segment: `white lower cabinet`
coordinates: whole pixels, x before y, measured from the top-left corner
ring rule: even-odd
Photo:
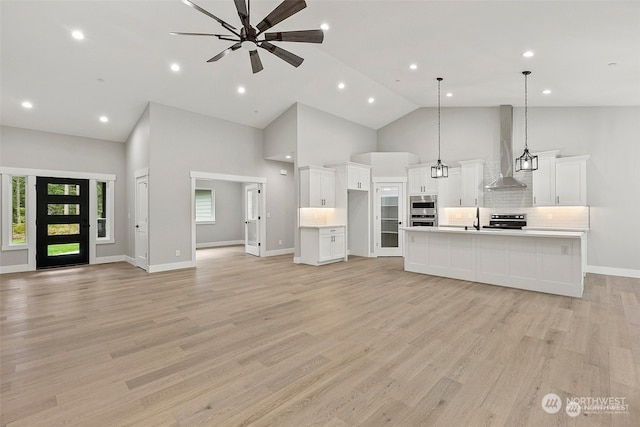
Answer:
[[[341,261],[345,260],[346,254],[345,226],[334,226],[328,227],[324,226],[318,227],[308,226],[310,227],[301,227],[301,244],[300,263],[315,265],[321,265],[327,263]]]

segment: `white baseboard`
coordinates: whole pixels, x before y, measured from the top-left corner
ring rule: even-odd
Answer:
[[[103,264],[107,263],[124,262],[126,257],[123,255],[118,256],[96,257],[94,264]]]
[[[293,263],[298,264],[302,263],[301,262],[301,257],[294,257],[293,259]]]
[[[22,265],[1,266],[0,267],[0,274],[5,274],[23,272],[30,271],[29,269],[29,265],[27,264],[20,264]]]
[[[270,256],[275,256],[289,254],[293,254],[294,252],[294,248],[288,248],[284,249],[272,250],[266,251],[265,256],[269,257]]]
[[[586,272],[589,273],[616,276],[635,278],[640,278],[640,270],[629,269],[611,268],[613,267],[596,266],[586,265]]]
[[[151,265],[147,268],[149,273],[154,273],[181,269],[194,268],[196,267],[196,261],[186,261],[184,262],[171,263],[165,264],[155,265]]]
[[[231,241],[210,242],[198,243],[196,245],[196,249],[207,248],[215,247],[228,246],[244,244],[246,242],[243,240],[233,240]]]
[[[124,261],[134,266],[137,266],[134,258],[130,257],[125,255],[124,257]]]

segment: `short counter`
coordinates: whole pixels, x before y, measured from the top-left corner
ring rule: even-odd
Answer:
[[[446,227],[405,227],[405,270],[420,273],[471,281],[575,297],[581,297],[583,292],[583,282],[586,252],[586,240],[585,233],[572,231],[470,229]]]

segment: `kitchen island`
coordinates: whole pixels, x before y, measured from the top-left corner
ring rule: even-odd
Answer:
[[[443,227],[404,227],[405,236],[404,267],[406,271],[535,291],[582,298],[584,274],[586,261],[586,236],[584,232],[575,232],[544,230],[521,230],[471,229]]]

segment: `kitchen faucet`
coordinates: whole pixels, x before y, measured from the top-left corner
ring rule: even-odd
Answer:
[[[479,207],[477,207],[476,210],[476,217],[473,225],[475,229],[479,231],[480,229],[480,218]]]

